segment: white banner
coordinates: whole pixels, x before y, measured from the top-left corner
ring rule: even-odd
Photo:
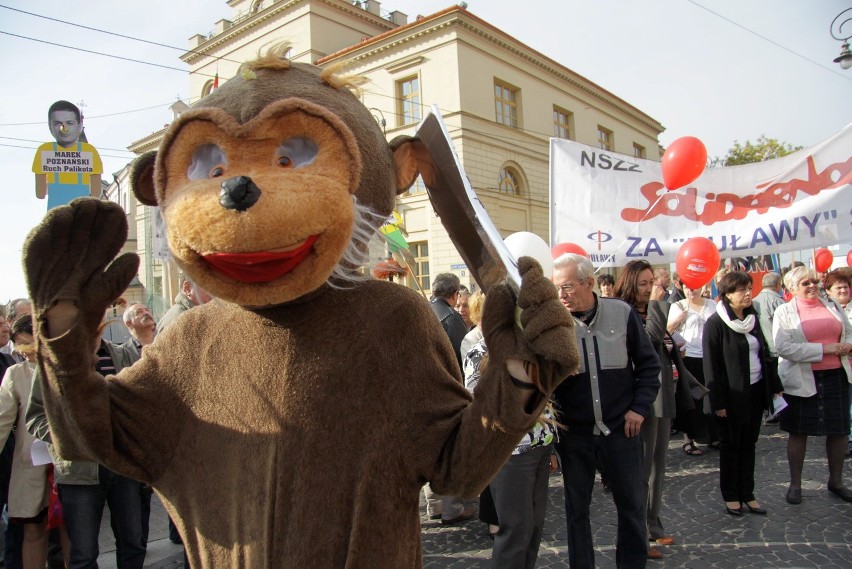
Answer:
[[[661,163],[614,153],[563,139],[551,139],[550,152],[551,245],[568,242],[579,245],[587,251],[596,266],[622,266],[632,259],[645,259],[654,265],[674,262],[678,250],[686,239],[696,236],[707,237],[716,243],[723,258],[755,256],[827,246],[852,241],[852,124],[827,141],[779,159],[734,167],[709,168],[694,182],[674,191],[667,191],[662,183]]]

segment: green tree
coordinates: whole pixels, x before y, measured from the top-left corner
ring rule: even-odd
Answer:
[[[789,143],[772,138],[768,138],[763,134],[753,143],[747,139],[743,144],[736,140],[725,157],[715,157],[712,161],[712,166],[732,166],[760,162],[785,156],[791,153],[802,149],[802,146],[793,146]]]

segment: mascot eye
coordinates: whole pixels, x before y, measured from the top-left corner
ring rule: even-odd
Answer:
[[[228,163],[225,153],[215,144],[205,144],[196,148],[193,152],[190,166],[188,167],[187,176],[190,180],[196,180],[205,179],[222,176]]]
[[[309,139],[304,137],[294,137],[283,142],[278,148],[276,152],[277,162],[280,166],[290,168],[297,168],[310,165],[316,158],[318,151],[318,147],[316,143]]]

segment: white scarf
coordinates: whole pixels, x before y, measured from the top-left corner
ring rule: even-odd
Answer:
[[[744,320],[732,320],[729,315],[726,307],[724,303],[720,301],[716,306],[716,311],[727,326],[735,332],[742,334],[749,334],[755,325],[755,319],[754,314],[749,314]]]

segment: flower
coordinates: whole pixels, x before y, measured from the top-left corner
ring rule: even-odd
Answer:
[[[391,280],[394,276],[403,275],[407,272],[407,269],[403,268],[397,261],[390,257],[388,260],[377,263],[372,270],[372,274],[375,278],[383,280]]]

